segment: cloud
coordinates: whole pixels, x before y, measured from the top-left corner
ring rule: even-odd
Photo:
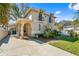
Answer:
[[[79,3],[75,5],[73,7],[74,10],[79,10]]]
[[[56,14],[60,14],[62,12],[60,11],[56,11],[55,15]]]
[[[73,4],[69,4],[69,8],[75,10],[79,10],[79,3],[71,3]],[[72,5],[73,5],[73,6],[72,7]]]
[[[69,4],[69,8],[72,9],[72,4]]]

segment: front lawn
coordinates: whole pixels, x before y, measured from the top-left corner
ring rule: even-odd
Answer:
[[[49,44],[57,47],[67,51],[72,53],[76,55],[79,55],[79,42],[78,38],[72,38],[73,40],[69,39],[69,38],[71,37],[67,38],[69,37],[66,37],[62,38],[62,40],[55,42],[50,42]],[[68,39],[70,40],[68,42]],[[77,40],[77,41],[76,42],[76,40]]]

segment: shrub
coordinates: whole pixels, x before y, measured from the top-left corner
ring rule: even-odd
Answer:
[[[55,37],[59,35],[58,32],[59,31],[53,30],[54,31],[49,30],[48,31],[44,31],[43,36],[46,38],[51,38]]]
[[[59,32],[57,30],[53,30],[52,33],[54,36],[59,36]]]
[[[53,35],[52,34],[50,30],[48,31],[44,31],[43,35],[45,38],[49,38]]]
[[[70,36],[77,37],[78,37],[78,34],[76,32],[72,31],[68,32],[70,33]]]
[[[74,37],[66,36],[59,36],[59,39],[67,41],[74,42],[78,40],[79,40],[79,38],[78,37]]]

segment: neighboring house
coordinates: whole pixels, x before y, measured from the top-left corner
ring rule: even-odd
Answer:
[[[72,26],[72,21],[68,20],[64,20],[59,22],[65,26]]]
[[[29,9],[26,13],[27,17],[25,18],[21,18],[17,19],[16,24],[16,31],[17,35],[21,36],[19,35],[23,36],[27,35],[25,36],[34,36],[36,34],[40,34],[44,32],[45,26],[49,25],[52,29],[54,28],[55,20],[56,16],[55,18],[54,14],[50,14],[44,13],[40,14],[39,12],[41,12],[39,10],[31,9]]]
[[[69,37],[70,33],[68,32],[74,30],[74,27],[70,26],[64,26],[62,32],[61,30],[61,34],[66,35],[68,35]]]
[[[70,26],[64,26],[63,29],[65,31],[69,31],[74,30],[74,27]]]
[[[75,31],[78,35],[79,33],[79,27],[75,27],[77,28],[74,28],[74,33]]]
[[[69,32],[75,29],[74,28],[72,25],[72,21],[66,20],[62,20],[64,21],[59,22],[63,24],[63,29],[61,30],[61,34],[66,35],[70,35],[70,33]]]
[[[78,34],[79,34],[79,27],[73,28],[75,27],[70,26],[66,26],[62,28],[64,29],[61,31],[61,34],[68,35],[70,35],[69,32],[72,31]]]

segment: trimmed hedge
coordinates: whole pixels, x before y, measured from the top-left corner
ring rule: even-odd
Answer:
[[[66,36],[59,36],[59,39],[67,41],[74,42],[78,40],[79,40],[79,38],[78,37],[74,37]]]

